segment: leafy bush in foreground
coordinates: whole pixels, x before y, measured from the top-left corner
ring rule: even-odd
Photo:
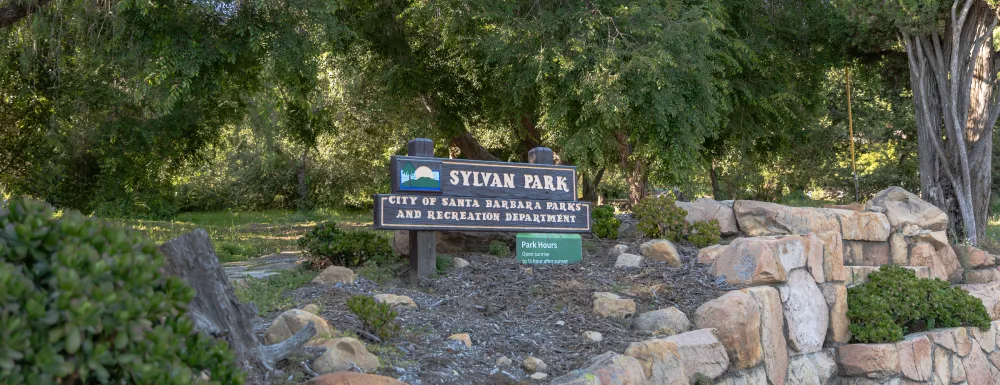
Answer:
[[[687,238],[691,243],[700,248],[719,243],[721,239],[721,228],[717,220],[713,219],[707,222],[702,221],[691,224],[691,231]]]
[[[394,254],[388,240],[382,237],[377,233],[369,231],[345,231],[338,228],[335,222],[326,222],[319,225],[298,240],[299,246],[309,254],[315,267],[323,267],[329,263],[337,266],[354,267],[363,265],[369,261],[389,261]]]
[[[638,221],[637,228],[645,237],[656,238],[664,238],[674,242],[686,240],[698,247],[703,247],[718,243],[721,238],[721,229],[717,220],[702,222],[689,223],[686,219],[687,211],[677,206],[675,197],[671,194],[662,194],[657,196],[645,198],[634,207],[633,212]]]
[[[364,326],[368,331],[384,341],[392,338],[399,332],[400,326],[394,322],[397,316],[397,312],[391,309],[389,304],[377,302],[374,298],[364,295],[355,295],[348,299],[347,304],[350,311],[357,316]]]
[[[507,243],[499,240],[494,240],[489,243],[488,250],[489,254],[500,257],[506,257],[511,255],[511,249]]]
[[[197,332],[185,309],[195,294],[180,278],[161,275],[162,256],[152,242],[137,232],[72,212],[55,219],[49,206],[35,201],[16,199],[10,202],[9,209],[0,212],[0,383],[21,384],[91,383],[172,384],[208,383],[197,379],[203,372],[215,383],[243,383],[227,345]]]
[[[905,334],[937,328],[967,326],[974,326],[987,331],[990,326],[990,317],[981,301],[959,288],[950,286],[947,282],[935,279],[925,279],[917,278],[913,271],[896,265],[886,265],[869,275],[869,281],[848,290],[848,317],[851,322],[850,329],[856,342],[869,343],[893,342],[902,340]]]

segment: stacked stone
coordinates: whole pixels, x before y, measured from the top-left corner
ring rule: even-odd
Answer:
[[[976,328],[959,328],[941,329],[908,335],[904,341],[884,344],[854,344],[842,346],[837,351],[837,363],[841,372],[840,384],[947,384],[990,385],[1000,384],[1000,352],[997,348],[999,321],[994,321],[989,331],[984,332]]]

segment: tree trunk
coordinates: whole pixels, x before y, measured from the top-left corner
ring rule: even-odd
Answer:
[[[948,213],[954,230],[971,244],[975,244],[984,236],[988,218],[991,181],[992,130],[1000,111],[1000,95],[996,73],[1000,65],[1000,56],[993,49],[993,31],[998,21],[995,12],[984,1],[968,0],[961,4],[957,0],[953,5],[945,36],[940,36],[935,32],[929,35],[912,35],[905,32],[901,34],[907,52],[915,107],[918,136],[921,190],[924,198]]]
[[[207,233],[201,229],[197,229],[192,232],[164,243],[158,248],[165,256],[164,272],[181,278],[196,291],[196,295],[189,307],[189,313],[198,329],[214,337],[224,339],[235,354],[238,362],[250,364],[250,370],[261,367],[269,371],[273,370],[275,363],[286,357],[310,340],[316,333],[316,329],[311,322],[288,340],[272,345],[262,346],[258,341],[253,328],[254,321],[257,317],[254,305],[240,303],[235,296],[233,288],[219,262]]]
[[[582,182],[583,198],[584,201],[594,202],[598,202],[598,188],[605,172],[606,168],[602,167],[591,178],[589,173],[584,173]]]
[[[617,132],[615,136],[619,146],[619,160],[627,182],[629,190],[629,199],[631,204],[635,205],[645,197],[647,193],[648,172],[645,160],[637,154],[634,154],[634,146],[625,132]]]
[[[465,155],[467,159],[496,161],[500,161],[501,160],[492,154],[476,140],[471,133],[464,129],[461,129],[459,134],[451,139],[451,144],[456,147]]]
[[[713,199],[718,200],[723,200],[722,192],[719,183],[714,158],[710,163],[710,174],[711,186],[713,194]]]
[[[298,208],[301,210],[305,210],[311,207],[309,199],[309,189],[307,177],[307,166],[309,150],[309,147],[306,147],[301,154],[297,175],[299,201]]]

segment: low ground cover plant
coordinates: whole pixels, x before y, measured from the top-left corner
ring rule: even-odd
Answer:
[[[500,257],[507,257],[511,255],[511,249],[507,243],[499,240],[494,240],[489,243],[488,250],[489,254]]]
[[[299,246],[308,253],[311,263],[314,267],[321,268],[331,264],[339,266],[352,267],[363,266],[367,261],[386,262],[393,258],[393,252],[388,240],[377,233],[372,231],[340,229],[335,222],[326,222],[318,225],[298,240]]]
[[[990,316],[981,301],[960,288],[952,287],[943,280],[917,278],[913,271],[896,265],[886,265],[869,275],[869,281],[848,290],[848,317],[851,322],[849,327],[855,342],[868,343],[879,343],[901,341],[906,334],[937,328],[974,326],[987,331],[990,326]]]
[[[377,302],[374,298],[366,295],[355,295],[347,300],[348,309],[357,316],[366,330],[384,341],[391,339],[398,334],[400,327],[394,320],[398,316],[397,312],[391,309],[389,304]]]

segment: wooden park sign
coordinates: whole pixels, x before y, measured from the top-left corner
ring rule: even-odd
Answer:
[[[393,156],[390,161],[392,194],[375,194],[374,228],[386,230],[410,230],[410,279],[415,283],[418,278],[435,270],[435,230],[570,233],[585,233],[591,231],[591,211],[590,202],[577,202],[576,167],[553,165],[553,151],[542,146],[529,151],[529,163],[514,163],[433,158],[433,141],[421,138],[408,142],[408,156]]]

